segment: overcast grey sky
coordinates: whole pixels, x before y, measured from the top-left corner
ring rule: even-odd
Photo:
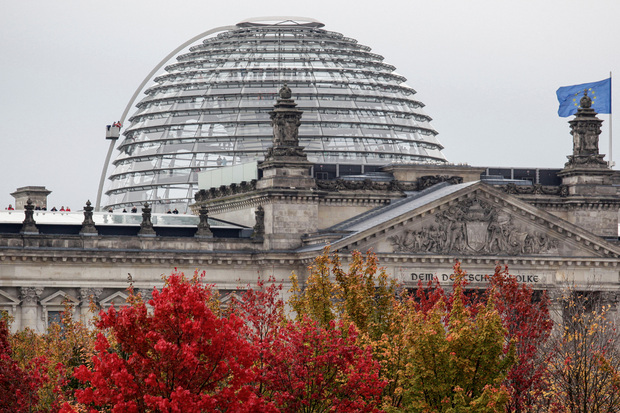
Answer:
[[[103,2],[76,0],[3,1],[0,16],[0,157],[0,205],[4,208],[14,200],[9,194],[19,186],[42,185],[53,191],[49,198],[49,205],[69,205],[76,211],[88,200],[95,201],[98,183],[108,144],[104,137],[104,126],[118,119],[138,84],[164,56],[191,37],[215,27],[234,24],[248,17],[283,15],[314,17],[326,24],[325,28],[354,38],[385,57],[419,94],[451,162],[481,166],[562,167],[573,146],[566,118],[558,118],[555,91],[560,86],[602,80],[612,71],[620,81],[620,2],[616,0],[511,0],[305,1],[212,1],[110,0]],[[605,120],[600,152],[608,153],[608,115],[601,116]],[[620,139],[616,139],[614,160],[620,161]]]

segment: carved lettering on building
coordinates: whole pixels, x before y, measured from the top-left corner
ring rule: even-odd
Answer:
[[[454,277],[451,273],[444,271],[443,273],[425,272],[414,272],[410,273],[410,280],[415,283],[420,282],[424,283],[435,280],[441,283],[448,283],[453,281]],[[541,276],[534,274],[516,274],[515,277],[517,282],[524,283],[535,284],[543,282],[544,280]],[[466,273],[464,279],[471,283],[488,283],[491,275],[475,273]]]
[[[485,253],[490,254],[512,255],[529,254],[541,254],[557,252],[558,241],[541,232],[532,232],[524,230],[514,223],[511,214],[496,208],[484,201],[476,199],[469,199],[451,207],[435,216],[435,223],[415,230],[405,230],[400,234],[388,238],[396,252],[427,253],[439,253],[443,254],[454,253],[469,255]]]

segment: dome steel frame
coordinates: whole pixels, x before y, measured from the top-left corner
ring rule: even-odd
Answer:
[[[272,143],[272,130],[268,113],[272,109],[277,92],[283,83],[288,84],[303,115],[299,133],[300,144],[304,147],[310,161],[316,164],[378,166],[396,162],[442,164],[447,162],[441,151],[443,147],[439,142],[420,101],[414,99],[415,91],[405,84],[406,79],[394,72],[395,68],[368,47],[338,33],[322,29],[323,24],[315,20],[292,17],[271,17],[246,20],[235,26],[226,26],[211,30],[189,40],[169,54],[143,81],[125,110],[123,120],[140,92],[158,70],[176,54],[176,61],[166,66],[164,73],[154,78],[155,84],[145,90],[146,97],[136,104],[137,110],[128,120],[132,123],[123,133],[124,139],[117,148],[120,152],[113,163],[114,169],[108,177],[106,208],[126,208],[149,201],[158,212],[172,207],[186,212],[197,189],[198,173],[209,169],[261,160]],[[183,53],[177,55],[185,47],[217,32]]]

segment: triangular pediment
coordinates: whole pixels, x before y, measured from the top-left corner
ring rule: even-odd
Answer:
[[[226,294],[219,300],[220,306],[220,308],[225,309],[230,307],[230,306],[233,302],[237,302],[238,303],[242,301],[242,296],[238,293],[236,291],[232,291],[232,292]]]
[[[0,291],[0,306],[16,306],[20,304],[20,300],[18,298],[12,297],[8,294],[1,290]]]
[[[127,301],[128,295],[122,292],[116,292],[99,302],[102,308],[106,309],[113,305],[117,308],[127,305]]]
[[[366,217],[337,229],[348,234],[331,243],[334,249],[345,250],[372,250],[380,254],[396,254],[455,257],[495,257],[616,258],[620,256],[620,248],[581,228],[510,195],[498,191],[489,185],[479,182],[442,187],[401,201],[383,211],[378,210]]]
[[[41,305],[45,307],[50,306],[63,306],[67,300],[71,305],[75,306],[79,304],[79,301],[71,296],[65,292],[60,290],[45,298],[40,301]]]

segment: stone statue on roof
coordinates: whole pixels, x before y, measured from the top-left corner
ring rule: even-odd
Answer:
[[[585,109],[590,108],[592,104],[592,100],[591,99],[587,94],[587,88],[586,90],[585,88],[583,97],[580,100],[580,107]]]
[[[290,99],[292,95],[292,91],[291,90],[287,85],[287,83],[284,83],[284,84],[280,90],[279,93],[280,98],[283,99]]]

